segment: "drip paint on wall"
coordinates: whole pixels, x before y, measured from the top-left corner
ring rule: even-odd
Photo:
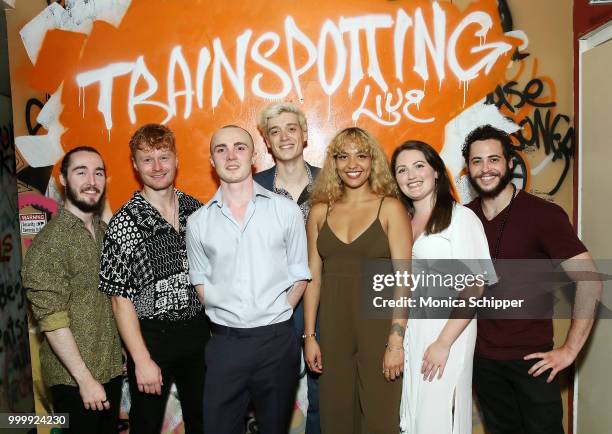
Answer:
[[[355,124],[371,130],[389,151],[407,137],[429,141],[441,150],[444,140],[444,126],[466,108],[485,97],[501,79],[514,51],[524,40],[503,34],[495,1],[477,1],[461,12],[453,4],[424,1],[380,2],[361,0],[340,5],[336,2],[322,2],[316,9],[277,0],[239,5],[228,19],[225,6],[215,2],[157,2],[133,0],[126,9],[120,22],[93,21],[89,34],[82,33],[89,25],[70,31],[77,23],[68,22],[54,4],[21,31],[23,40],[34,63],[29,70],[29,83],[35,89],[52,95],[44,139],[35,139],[46,152],[34,158],[32,139],[18,139],[26,160],[39,158],[32,163],[42,165],[59,158],[57,149],[67,150],[85,142],[100,148],[107,161],[110,176],[109,201],[114,210],[137,188],[130,164],[127,143],[132,132],[144,122],[164,122],[176,132],[180,159],[179,186],[205,200],[216,189],[209,161],[208,143],[212,130],[228,123],[240,123],[255,133],[255,114],[271,100],[284,99],[298,103],[309,116],[309,160],[321,161],[327,140],[341,127]],[[259,158],[261,168],[270,162],[269,158]],[[258,150],[265,149],[259,140]]]

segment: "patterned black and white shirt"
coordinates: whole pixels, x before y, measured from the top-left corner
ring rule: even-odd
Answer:
[[[197,297],[194,286],[190,283],[185,238],[187,218],[202,205],[198,200],[176,189],[179,206],[179,229],[178,233],[138,191],[113,217],[109,223],[104,239],[100,273],[100,291],[112,296],[122,296],[132,300],[139,319],[156,319],[166,321],[180,321],[193,318],[204,309]]]

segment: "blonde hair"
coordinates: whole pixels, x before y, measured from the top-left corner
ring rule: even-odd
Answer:
[[[260,132],[266,139],[268,136],[267,126],[269,119],[279,116],[283,113],[292,113],[296,115],[300,126],[303,132],[307,132],[307,123],[305,115],[298,107],[291,103],[285,102],[271,104],[265,107],[259,115],[257,125]]]
[[[357,127],[351,127],[342,130],[332,139],[327,149],[324,164],[317,178],[310,196],[310,200],[313,205],[317,203],[325,203],[332,205],[344,195],[344,185],[337,173],[336,158],[342,151],[342,147],[347,143],[354,143],[360,152],[365,152],[370,155],[372,162],[371,171],[368,181],[373,193],[383,196],[399,197],[399,192],[395,181],[390,171],[385,154],[378,142],[372,135],[365,130]]]

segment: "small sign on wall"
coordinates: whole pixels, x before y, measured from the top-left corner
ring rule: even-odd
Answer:
[[[19,216],[20,224],[20,230],[22,235],[34,235],[38,234],[45,225],[47,221],[46,213],[31,213],[29,214],[22,214]]]

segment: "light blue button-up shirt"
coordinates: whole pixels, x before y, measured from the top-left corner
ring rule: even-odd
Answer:
[[[291,200],[269,191],[254,182],[254,194],[249,203],[241,226],[232,215],[230,208],[223,203],[221,188],[210,201],[189,217],[187,225],[186,243],[190,269],[189,274],[192,285],[204,285],[204,302],[206,312],[212,322],[221,325],[239,328],[249,328],[268,325],[288,320],[292,314],[292,308],[287,299],[287,291],[296,281],[309,280],[311,276],[308,268],[306,235],[300,208]]]

